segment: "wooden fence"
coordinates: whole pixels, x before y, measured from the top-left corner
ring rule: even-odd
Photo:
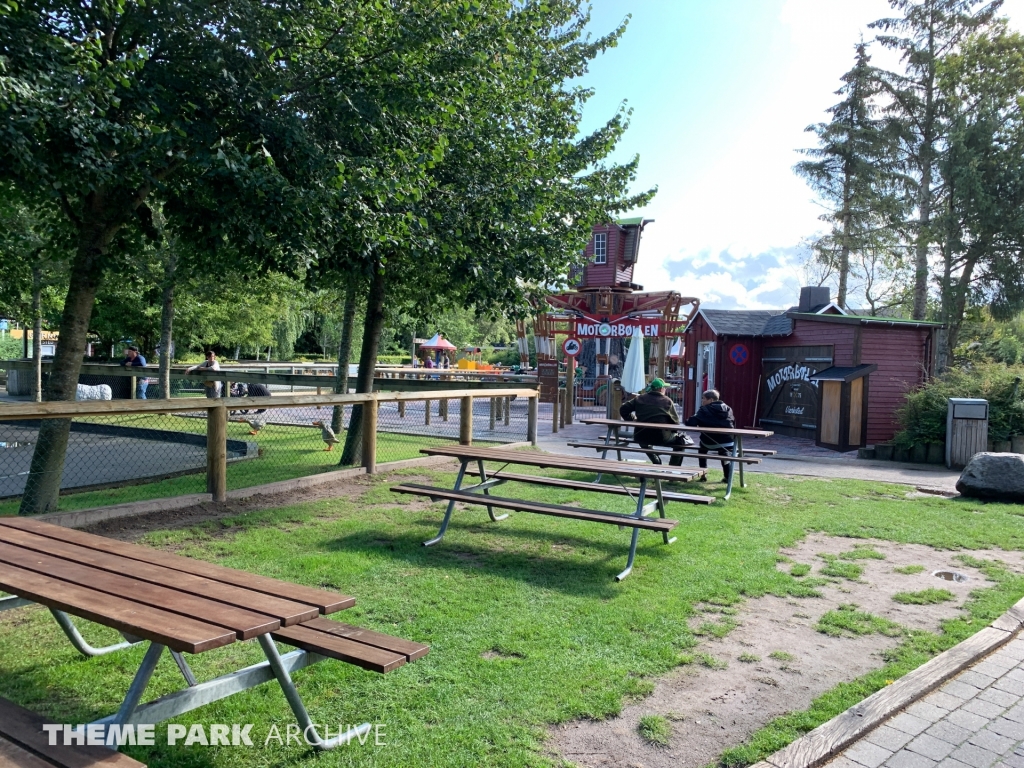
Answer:
[[[462,444],[472,443],[473,399],[490,399],[493,420],[494,402],[514,397],[522,397],[528,400],[526,440],[535,445],[537,438],[538,393],[535,388],[492,388],[484,390],[467,388],[412,392],[376,392],[368,394],[290,395],[255,398],[197,398],[166,400],[128,400],[26,403],[0,407],[0,421],[9,421],[129,415],[149,415],[206,412],[207,492],[212,494],[214,501],[225,501],[227,489],[227,427],[230,411],[261,409],[271,410],[301,406],[362,406],[363,426],[361,452],[361,465],[370,475],[376,471],[378,410],[381,403],[396,402],[400,408],[408,401],[426,401],[428,414],[430,401],[456,399],[461,402],[459,439]]]

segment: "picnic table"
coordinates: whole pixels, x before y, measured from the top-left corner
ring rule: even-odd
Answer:
[[[0,588],[12,596],[0,599],[0,611],[34,603],[47,607],[76,649],[86,656],[105,655],[148,640],[149,647],[118,711],[93,723],[105,726],[160,722],[276,678],[309,742],[322,749],[333,748],[371,730],[367,722],[328,740],[321,739],[289,674],[330,657],[379,673],[389,672],[428,653],[427,646],[320,617],[355,605],[353,597],[274,579],[30,519],[0,517]],[[198,654],[255,637],[268,660],[203,682],[198,682],[183,654]],[[140,701],[163,651],[168,650],[188,686],[143,705]],[[74,625],[72,615],[119,631],[125,641],[97,649],[87,643]],[[301,649],[281,656],[275,640]]]
[[[666,480],[677,481],[702,476],[704,470],[682,471],[677,467],[672,471],[650,465],[527,451],[461,446],[422,448],[424,455],[455,457],[461,464],[453,489],[408,483],[391,487],[394,492],[427,497],[433,500],[447,500],[448,505],[437,536],[425,542],[424,546],[433,546],[443,539],[457,502],[486,507],[490,520],[497,522],[509,515],[495,515],[495,509],[525,512],[633,528],[626,568],[614,578],[622,581],[633,569],[640,529],[661,532],[665,545],[677,540],[668,534],[679,522],[666,518],[665,503],[671,501],[699,504],[711,504],[714,497],[664,491],[661,483]],[[627,514],[493,496],[490,490],[507,482],[514,482],[628,496],[635,502],[635,512]],[[572,480],[528,474],[508,473],[503,470],[511,465],[602,473],[640,481],[638,488]],[[469,486],[462,486],[467,473],[479,476],[479,482]],[[501,469],[488,475],[484,462],[501,463]],[[655,499],[648,501],[648,484],[654,485]],[[470,464],[476,464],[475,472],[469,469]],[[656,510],[658,518],[650,517]]]
[[[730,498],[737,468],[740,480],[740,487],[745,487],[744,470],[744,464],[760,463],[758,459],[746,454],[774,455],[775,451],[763,451],[759,450],[743,452],[743,437],[769,437],[773,435],[772,431],[748,429],[736,429],[689,426],[682,424],[658,424],[616,419],[593,418],[580,420],[584,424],[592,424],[606,427],[605,443],[572,443],[577,447],[593,447],[602,453],[602,458],[606,457],[609,451],[632,450],[625,447],[634,441],[632,437],[627,438],[621,434],[621,428],[645,428],[660,429],[679,432],[693,432],[734,437],[734,444],[731,456],[715,456],[707,453],[707,457],[733,464],[734,471],[730,472],[725,497],[726,501]],[[681,451],[684,456],[702,456],[693,451]],[[674,451],[642,451],[638,452],[670,454]]]

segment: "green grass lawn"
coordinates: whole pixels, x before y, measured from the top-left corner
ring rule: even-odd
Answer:
[[[230,461],[227,470],[228,490],[244,488],[342,468],[338,465],[346,433],[338,435],[342,442],[331,451],[326,451],[318,428],[269,424],[255,436],[249,435],[250,427],[247,423],[228,422],[228,439],[250,441],[258,444],[260,453],[256,458]],[[70,493],[61,496],[60,506],[61,511],[71,511],[122,503],[206,492],[205,464],[200,472],[158,481],[127,484],[114,488]],[[377,445],[378,463],[421,457],[420,448],[436,445],[452,444],[451,440],[385,432],[379,432]],[[185,432],[206,435],[206,419],[161,415],[146,416],[121,417],[100,421],[127,427]],[[17,515],[19,500],[0,501],[0,515]],[[104,461],[101,449],[91,460]],[[330,420],[330,411],[325,409],[324,419]]]
[[[779,548],[793,545],[809,531],[951,548],[1024,548],[1024,506],[905,496],[905,488],[856,481],[795,479],[758,474],[728,502],[700,508],[671,503],[669,515],[681,519],[676,544],[664,546],[659,535],[643,532],[634,573],[619,585],[612,578],[625,564],[629,531],[522,513],[492,524],[482,508],[456,512],[444,542],[430,549],[420,543],[436,533],[444,505],[425,505],[387,491],[397,477],[382,478],[360,498],[308,503],[148,536],[146,543],[232,567],[356,595],[357,605],[336,618],[432,645],[430,655],[383,677],[331,660],[294,675],[315,721],[336,727],[365,721],[384,724],[384,746],[352,745],[321,755],[299,746],[263,745],[269,728],[294,722],[280,689],[272,683],[175,719],[179,723],[253,723],[254,748],[166,746],[165,728],[157,727],[157,748],[127,748],[128,753],[155,767],[286,765],[363,766],[551,766],[543,747],[547,726],[578,718],[604,718],[616,714],[627,700],[651,692],[657,678],[679,664],[694,662],[697,640],[687,623],[697,603],[728,605],[767,594],[808,599],[815,591],[777,566]],[[86,722],[115,710],[143,651],[139,649],[86,661],[72,649],[46,611],[31,607],[0,616],[0,694],[65,723]],[[993,562],[982,564],[996,585],[975,591],[962,618],[945,622],[942,633],[906,632],[881,669],[822,695],[809,710],[777,719],[721,759],[726,766],[752,763],[977,631],[1024,595],[1024,579]],[[628,499],[509,484],[502,494],[627,512]],[[249,641],[191,658],[200,679],[260,660],[259,646]],[[176,689],[181,681],[173,662],[163,658],[146,698]],[[113,632],[86,624],[89,641],[114,640]],[[432,473],[437,484],[451,485],[452,474]],[[705,486],[721,497],[720,483]]]

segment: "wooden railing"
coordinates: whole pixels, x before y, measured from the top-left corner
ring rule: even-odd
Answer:
[[[286,395],[274,397],[154,400],[67,401],[17,404],[0,407],[0,421],[10,421],[99,416],[142,415],[206,412],[207,492],[212,494],[214,501],[225,501],[227,489],[227,427],[229,411],[264,409],[270,410],[301,406],[362,406],[362,424],[361,465],[370,475],[377,470],[377,416],[380,403],[395,402],[401,406],[410,401],[430,401],[460,399],[460,443],[472,443],[473,401],[478,398],[494,400],[521,397],[528,400],[526,440],[536,446],[537,437],[538,393],[534,388],[491,388],[484,391],[475,388],[439,389],[427,392],[377,392],[368,394]]]

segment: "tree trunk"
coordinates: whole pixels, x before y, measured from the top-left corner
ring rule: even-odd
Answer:
[[[34,377],[32,391],[34,402],[42,402],[42,373],[41,344],[42,329],[41,292],[42,286],[41,269],[37,262],[32,269],[32,301],[33,323],[33,335],[32,346]]]
[[[120,226],[100,220],[80,230],[78,247],[71,266],[69,288],[65,301],[59,331],[60,339],[43,396],[44,401],[69,401],[75,398],[80,370],[86,348],[87,334],[96,295],[102,281],[105,256],[110,243]],[[44,419],[41,424],[19,512],[22,516],[57,511],[60,484],[71,424],[71,419]]]
[[[972,255],[966,259],[963,268],[957,280],[951,302],[951,312],[947,320],[947,328],[944,355],[947,365],[951,365],[953,360],[953,354],[957,344],[964,317],[974,269],[977,262],[977,257]]]
[[[917,198],[918,218],[915,245],[915,270],[914,299],[912,319],[922,320],[926,319],[929,271],[928,255],[931,238],[932,193],[931,188],[933,172],[935,132],[936,128],[935,87],[936,58],[935,51],[935,31],[933,25],[929,32],[929,52],[931,59],[925,85],[925,101],[922,125],[922,142],[919,156],[921,179]]]
[[[363,339],[356,385],[356,393],[369,393],[373,391],[375,367],[380,338],[383,330],[385,317],[386,281],[382,266],[377,261],[368,294],[363,331]],[[362,405],[353,406],[341,460],[341,464],[353,465],[362,461]]]
[[[351,280],[346,289],[343,312],[341,337],[338,352],[338,368],[335,386],[334,390],[336,394],[347,394],[349,387],[349,367],[351,355],[351,344],[354,327],[356,304],[356,292],[357,284],[355,280]],[[338,405],[333,409],[332,428],[335,433],[339,435],[343,428],[344,416],[344,406]]]
[[[176,254],[172,243],[168,243],[167,255],[164,266],[164,279],[162,303],[159,369],[159,379],[162,399],[171,399],[171,375],[173,332],[174,304],[175,272],[176,268]]]
[[[850,200],[851,174],[848,166],[844,173],[844,182],[841,241],[839,268],[839,279],[837,299],[838,306],[845,311],[847,307],[848,281],[850,268],[849,258],[850,252],[851,205]]]

